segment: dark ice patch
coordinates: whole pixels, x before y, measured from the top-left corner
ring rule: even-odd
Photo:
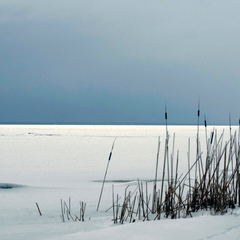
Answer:
[[[0,183],[0,189],[9,189],[22,187],[22,185],[9,183]]]

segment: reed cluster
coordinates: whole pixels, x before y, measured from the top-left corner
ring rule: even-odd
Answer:
[[[84,221],[85,212],[86,208],[86,203],[85,203],[81,201],[79,203],[79,214],[73,214],[71,211],[71,199],[70,196],[68,202],[65,201],[61,199],[60,204],[61,202],[61,213],[60,217],[63,222],[65,222],[67,220],[71,220],[75,222],[78,221]]]
[[[158,172],[160,145],[161,145],[160,138],[158,138],[158,145],[156,167],[155,177],[152,182],[153,188],[152,196],[148,191],[148,181],[144,186],[143,182],[138,180],[137,188],[133,191],[129,191],[128,186],[125,190],[124,197],[121,203],[119,195],[115,196],[113,187],[112,199],[113,223],[123,223],[126,221],[133,222],[136,220],[159,220],[164,217],[174,219],[184,217],[192,217],[193,214],[201,210],[207,210],[214,214],[223,214],[227,213],[229,209],[233,209],[237,206],[240,207],[240,178],[239,167],[240,163],[239,159],[240,155],[240,131],[232,133],[231,124],[230,127],[230,134],[228,138],[224,137],[224,131],[218,136],[217,130],[213,129],[208,137],[206,119],[205,121],[206,152],[203,158],[202,147],[199,136],[199,125],[198,123],[196,142],[196,157],[192,160],[190,156],[190,138],[188,142],[187,163],[188,165],[186,173],[179,176],[178,170],[179,162],[179,151],[174,161],[174,155],[175,133],[173,137],[172,152],[170,149],[170,137],[167,126],[167,114],[165,114],[166,122],[166,135],[164,149],[164,156],[162,160],[162,172],[161,179],[158,181]],[[158,189],[158,183],[161,183]],[[200,112],[198,110],[198,118]]]

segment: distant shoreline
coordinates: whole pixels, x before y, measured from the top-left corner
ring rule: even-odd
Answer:
[[[165,126],[165,124],[151,123],[110,123],[14,123],[2,122],[4,123],[0,123],[0,126],[9,125],[31,125],[35,126],[33,125],[57,126],[72,126],[70,125],[75,126]],[[197,126],[197,122],[196,124],[187,124],[189,123],[183,124],[171,124],[171,123],[167,125],[170,126]],[[206,126],[229,126],[229,124],[223,124],[217,123],[219,124],[209,124]],[[233,124],[232,127],[236,127],[240,125],[237,124]],[[204,123],[200,123],[199,127],[200,126],[204,126]]]

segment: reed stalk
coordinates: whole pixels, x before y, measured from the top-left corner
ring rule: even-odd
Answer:
[[[41,210],[40,209],[38,203],[36,201],[36,205],[40,216],[42,216]]]
[[[153,190],[152,206],[152,213],[155,213],[156,212],[156,208],[157,194],[157,183],[158,167],[159,160],[160,146],[160,137],[158,137],[158,141],[157,156],[156,162],[155,175]]]
[[[113,142],[111,150],[109,156],[106,169],[105,172],[103,181],[101,190],[98,203],[97,208],[97,212],[99,208],[102,195],[104,186],[106,179],[107,174],[110,162],[112,155],[112,154],[114,147],[116,139],[116,137]]]

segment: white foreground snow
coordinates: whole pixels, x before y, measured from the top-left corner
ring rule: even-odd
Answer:
[[[112,210],[106,211],[112,205],[112,187],[114,183],[114,191],[123,197],[125,187],[129,185],[134,188],[137,184],[137,179],[150,180],[154,178],[158,135],[161,139],[161,153],[160,162],[164,149],[165,127],[159,126],[15,126],[1,125],[0,130],[0,240],[11,239],[23,240],[34,239],[60,239],[64,240],[87,239],[169,239],[240,239],[240,212],[238,208],[224,215],[212,216],[210,212],[200,211],[192,218],[183,218],[174,220],[168,219],[163,219],[156,221],[115,224],[111,221],[112,217]],[[191,138],[191,155],[194,162],[195,150],[196,126],[170,126],[169,129],[171,137],[175,131],[176,136],[175,151],[180,150],[180,161],[179,172],[186,172],[187,146],[188,138]],[[60,199],[67,202],[71,197],[71,210],[73,214],[79,215],[79,201],[85,201],[87,205],[84,222],[62,221],[60,217],[61,213]],[[98,200],[110,150],[115,137],[117,137],[107,176],[108,181],[105,185],[99,211],[96,211]],[[200,136],[204,145],[205,133],[204,128],[200,128]],[[36,201],[41,209],[42,216],[37,212]],[[162,162],[159,163],[159,177],[161,177]],[[224,127],[219,127],[219,134]],[[224,133],[228,134],[227,126]]]

